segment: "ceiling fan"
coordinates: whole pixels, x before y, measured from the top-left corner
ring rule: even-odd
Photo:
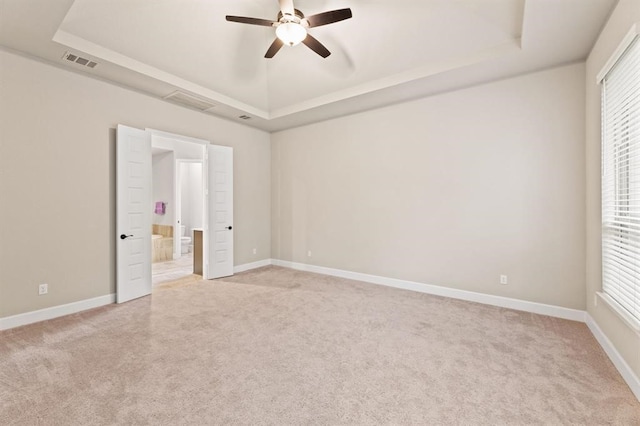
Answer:
[[[331,53],[325,46],[307,32],[307,29],[325,25],[348,19],[352,17],[352,13],[350,8],[338,9],[317,14],[307,17],[300,11],[294,8],[293,0],[279,0],[280,9],[276,21],[257,18],[227,15],[225,20],[229,21],[254,25],[276,27],[276,38],[265,54],[265,58],[273,58],[280,49],[285,44],[292,46],[302,43],[324,58],[328,57]]]

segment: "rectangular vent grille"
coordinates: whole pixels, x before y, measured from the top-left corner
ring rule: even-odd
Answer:
[[[215,104],[210,101],[210,100],[192,95],[181,91],[176,91],[164,97],[165,100],[171,101],[182,105],[191,107],[197,109],[201,111],[205,111],[215,107]]]
[[[247,120],[251,119],[251,117],[247,115],[242,115],[238,117],[243,120]]]
[[[68,61],[76,63],[83,66],[91,68],[95,68],[98,64],[97,62],[89,60],[90,59],[83,58],[69,52],[67,52],[63,55],[63,59],[65,59]]]

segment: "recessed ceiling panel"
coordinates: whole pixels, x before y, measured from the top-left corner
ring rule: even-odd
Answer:
[[[60,30],[70,35],[237,100],[269,113],[287,108],[300,110],[312,100],[330,93],[337,99],[352,96],[348,88],[368,84],[369,90],[388,86],[385,78],[425,65],[436,64],[509,42],[514,42],[522,22],[523,0],[494,0],[488,8],[478,10],[478,1],[462,0],[423,0],[369,1],[357,0],[325,1],[297,0],[294,5],[307,16],[350,6],[354,18],[328,25],[310,29],[310,33],[328,47],[333,54],[325,60],[303,45],[283,48],[272,60],[263,59],[264,53],[275,37],[273,28],[227,22],[224,15],[229,14],[276,20],[279,9],[278,1],[240,1],[110,0],[76,0],[61,25]]]
[[[203,105],[216,105],[203,111],[267,130],[278,130],[515,75],[584,60],[617,0],[293,0],[296,7],[308,16],[335,9],[351,8],[353,18],[309,30],[332,54],[324,60],[304,45],[282,48],[271,60],[263,57],[275,37],[275,28],[227,22],[225,14],[276,20],[279,7],[276,0],[0,0],[0,45],[35,56],[64,67],[139,90],[162,99],[177,92],[192,97],[188,107],[203,109]],[[67,59],[69,54],[100,64],[92,69]]]

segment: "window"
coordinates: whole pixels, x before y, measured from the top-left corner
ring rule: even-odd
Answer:
[[[602,235],[603,291],[640,323],[640,38],[634,28],[614,57],[601,80],[602,84]]]

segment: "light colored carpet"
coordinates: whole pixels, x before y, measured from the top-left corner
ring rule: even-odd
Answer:
[[[184,282],[155,288],[153,296],[0,333],[0,425],[182,424],[512,424],[640,424],[640,405],[584,324],[276,267],[266,267],[217,281]]]

